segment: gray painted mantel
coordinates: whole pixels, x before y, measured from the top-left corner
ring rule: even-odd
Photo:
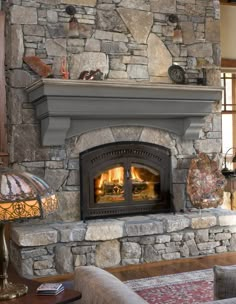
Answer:
[[[221,100],[222,90],[220,87],[162,84],[124,82],[76,80],[48,79],[41,79],[27,88],[29,99],[36,107],[36,116],[41,122],[41,138],[43,146],[62,145],[66,139],[95,129],[111,126],[142,126],[160,128],[174,133],[186,139],[197,139],[204,122],[204,117],[211,113],[213,103]]]

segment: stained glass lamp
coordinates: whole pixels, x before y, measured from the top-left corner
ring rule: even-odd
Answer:
[[[46,182],[37,176],[27,173],[0,166],[0,300],[6,300],[21,296],[27,293],[28,287],[22,284],[16,284],[8,282],[8,278],[7,271],[9,259],[8,251],[5,236],[5,223],[9,222],[24,221],[32,219],[43,218],[52,213],[58,208],[58,201],[56,196],[52,190]]]

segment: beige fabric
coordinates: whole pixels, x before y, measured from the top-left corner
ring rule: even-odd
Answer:
[[[222,299],[226,299],[236,297],[236,266],[214,266],[213,271],[214,269],[214,299],[217,300]]]
[[[104,270],[94,266],[81,266],[76,269],[75,274],[75,282],[74,288],[82,293],[82,298],[78,302],[78,304],[146,304],[148,303],[118,279],[111,274]]]

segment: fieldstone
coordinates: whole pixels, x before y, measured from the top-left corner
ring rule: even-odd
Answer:
[[[176,11],[176,0],[150,0],[151,8],[151,9],[153,12],[162,13],[169,13],[167,14],[175,13]]]
[[[207,154],[214,153],[221,153],[222,144],[221,139],[206,139],[204,140],[196,140],[195,143],[195,149],[198,151],[200,151]]]
[[[209,240],[209,230],[207,229],[203,229],[205,230],[200,230],[196,231],[196,242],[199,243],[204,242],[208,242]]]
[[[191,44],[195,42],[195,34],[193,26],[193,23],[189,21],[185,22],[181,22],[181,26],[183,38],[183,43],[187,45]]]
[[[14,242],[19,246],[25,247],[34,246],[40,246],[52,244],[57,243],[58,236],[58,232],[54,229],[53,228],[41,225],[29,225],[25,226],[21,225],[22,226],[16,226],[12,227],[11,232],[11,237]]]
[[[57,193],[59,201],[59,208],[53,215],[54,220],[73,221],[79,220],[80,218],[80,193],[77,191],[62,191]]]
[[[119,5],[121,7],[129,8],[131,9],[135,9],[139,8],[139,10],[151,11],[150,10],[150,5],[148,4],[143,0],[122,0]]]
[[[12,124],[21,124],[22,122],[22,105],[26,97],[26,93],[25,90],[21,89],[17,89],[11,88],[9,91],[8,110],[9,115]]]
[[[141,255],[141,246],[139,244],[131,242],[126,242],[122,244],[121,251],[121,255],[122,259],[140,259]]]
[[[126,35],[123,33],[113,33],[113,34],[112,38],[113,36],[113,41],[128,42],[128,38],[127,35]]]
[[[118,8],[117,10],[136,42],[137,42],[141,44],[146,42],[152,26],[153,24],[153,15],[151,12],[147,12],[135,9]]]
[[[147,66],[143,65],[131,64],[129,64],[127,68],[127,73],[129,78],[132,79],[149,79],[149,76]]]
[[[57,23],[58,21],[58,15],[56,11],[52,10],[47,10],[47,19],[48,23]]]
[[[97,3],[97,0],[60,0],[61,3],[66,4],[74,4],[80,6],[84,6],[95,7]]]
[[[141,135],[142,127],[112,127],[111,130],[113,134],[115,141],[137,141]]]
[[[225,246],[219,246],[215,248],[217,254],[218,253],[222,253],[227,252],[227,247]]]
[[[37,9],[33,7],[27,7],[15,5],[14,5],[10,7],[10,19],[12,24],[37,24]]]
[[[139,264],[140,263],[140,259],[122,259],[122,265],[132,265]]]
[[[85,234],[86,230],[85,225],[76,223],[67,223],[63,224],[53,224],[50,226],[54,228],[54,229],[58,230],[61,242],[65,242],[82,241],[85,239]]]
[[[111,240],[113,241],[106,241],[97,246],[96,250],[95,261],[95,265],[98,267],[102,268],[111,267],[119,264],[121,260],[120,253],[120,245],[119,241],[115,240]]]
[[[124,42],[110,41],[102,41],[101,50],[103,52],[107,54],[120,54],[127,53],[128,51],[128,49],[125,43]]]
[[[220,215],[219,218],[219,225],[222,226],[232,226],[236,225],[236,215],[232,215],[228,214],[230,215]]]
[[[65,183],[69,186],[80,185],[80,177],[77,170],[71,170],[69,174],[69,176],[67,180],[67,183]]]
[[[70,157],[78,157],[80,153],[90,148],[104,144],[114,142],[114,139],[111,131],[110,128],[106,128],[98,130],[97,130],[82,134],[76,142],[70,153]]]
[[[190,254],[190,256],[197,256],[199,255],[199,251],[197,246],[194,240],[192,238],[191,240],[187,240],[186,243],[187,247],[188,246]]]
[[[219,43],[220,41],[220,21],[218,20],[213,20],[210,18],[206,18],[206,27],[205,31],[206,41],[208,41],[212,43]]]
[[[166,243],[170,242],[171,237],[169,236],[171,235],[160,235],[156,236],[156,243]]]
[[[119,15],[114,9],[108,10],[99,10],[98,8],[97,13],[97,28],[101,30],[108,31],[112,31],[116,32],[125,33],[127,32],[127,29],[124,23]]]
[[[72,253],[76,255],[84,255],[90,253],[95,252],[96,246],[97,245],[84,245],[82,246],[72,247]]]
[[[178,242],[182,240],[183,238],[183,234],[181,233],[172,233],[171,236],[171,241],[174,242]]]
[[[192,229],[202,229],[212,227],[216,225],[216,217],[214,216],[203,216],[199,217],[193,218],[192,217],[191,224]]]
[[[176,216],[172,216],[169,218],[164,218],[164,223],[167,232],[172,232],[182,230],[190,226],[190,221],[189,219],[182,216],[174,215]]]
[[[56,24],[48,24],[47,27],[49,33],[49,37],[53,39],[58,38],[65,38],[68,34],[68,30],[65,26],[64,24],[58,23]]]
[[[74,258],[74,266],[77,267],[81,266],[85,266],[87,261],[86,256],[87,255],[76,255]]]
[[[45,43],[46,51],[48,56],[59,56],[57,57],[65,56],[67,55],[66,50],[66,39],[59,38],[57,39],[47,39]]]
[[[69,273],[73,272],[73,256],[71,252],[71,248],[66,246],[61,245],[57,245],[55,251],[55,259],[56,269],[59,274]]]
[[[115,239],[120,238],[125,235],[124,234],[123,229],[124,224],[122,221],[112,220],[109,220],[105,221],[101,221],[88,223],[87,232],[86,230],[85,240],[90,241],[107,240],[111,240]]]
[[[163,228],[163,223],[160,221],[144,220],[146,221],[130,221],[125,223],[125,229],[127,236],[137,236],[146,235],[159,234],[163,233],[164,229]]]
[[[172,64],[172,57],[169,51],[164,44],[160,38],[155,35],[155,34],[151,33],[149,36],[148,41],[148,61],[149,59],[148,69],[149,75],[158,77],[159,76],[168,76],[168,69]]]
[[[10,68],[21,68],[22,66],[22,60],[24,53],[24,46],[23,37],[22,26],[20,25],[13,25],[10,27],[11,31],[10,35],[11,43],[9,58],[8,56],[6,57],[8,64]]]
[[[111,79],[127,79],[128,77],[128,76],[127,72],[123,71],[111,70],[110,71],[108,75],[108,78]]]
[[[106,31],[100,30],[96,30],[94,36],[95,39],[106,40],[112,40],[113,34],[114,33]]]
[[[143,236],[142,238],[141,236],[139,243],[143,245],[152,244],[153,244],[157,241],[156,240],[155,236]]]
[[[36,24],[34,25],[24,25],[23,29],[24,35],[29,36],[35,36],[44,37],[45,35],[45,30],[43,26]]]
[[[35,261],[33,265],[34,267],[34,269],[39,270],[44,269],[48,269],[53,267],[53,262],[52,257],[49,256],[48,255],[46,260],[41,260]]]
[[[229,240],[231,237],[231,233],[219,233],[215,235],[215,240],[218,241]]]
[[[12,87],[19,88],[24,88],[28,86],[33,82],[33,78],[31,76],[28,72],[23,70],[15,69],[10,71],[10,83]]]
[[[162,254],[162,258],[165,260],[169,260],[178,259],[180,258],[180,253],[178,252],[175,252],[171,253],[166,253]]]
[[[47,255],[47,250],[44,248],[38,248],[34,249],[22,250],[21,255],[22,259],[27,259],[31,258],[40,257],[44,255]]]
[[[205,243],[200,243],[197,245],[198,249],[202,251],[205,250],[210,250],[218,246],[220,246],[220,242],[209,242]]]
[[[178,211],[184,210],[186,206],[185,206],[184,202],[186,201],[186,185],[184,184],[173,184],[173,204],[175,208],[175,211],[180,212]]]
[[[46,168],[45,171],[45,179],[52,188],[52,189],[56,190],[60,189],[65,182],[66,178],[68,177],[69,171],[64,169],[54,169]]]
[[[85,51],[90,52],[100,52],[101,47],[101,43],[100,40],[91,38],[92,39],[87,39],[85,47]]]
[[[83,71],[89,70],[87,71],[93,70],[100,69],[103,74],[105,75],[108,73],[109,69],[109,65],[108,58],[105,53],[91,52],[88,52],[80,54],[72,55],[71,62],[71,66],[70,75],[71,79],[78,79],[79,74]]]
[[[213,54],[212,44],[210,43],[194,43],[196,44],[188,45],[187,48],[188,56],[197,57],[211,57]]]
[[[42,269],[38,270],[35,270],[34,273],[36,276],[42,277],[46,277],[53,276],[57,275],[57,273],[55,269]]]
[[[162,259],[160,253],[158,253],[158,252],[153,246],[149,245],[148,245],[144,247],[143,258],[144,262],[151,262],[160,261]]]
[[[190,252],[189,247],[185,244],[183,244],[183,245],[179,247],[179,252],[180,250],[181,257],[189,257]]]

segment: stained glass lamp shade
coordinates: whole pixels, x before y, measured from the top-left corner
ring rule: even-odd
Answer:
[[[56,196],[52,190],[46,182],[37,176],[24,172],[14,170],[0,166],[0,300],[5,300],[17,297],[26,294],[28,289],[26,285],[9,283],[7,279],[7,271],[9,258],[8,255],[8,251],[5,238],[5,222],[17,221],[19,222],[37,218],[43,218],[52,213],[58,208],[58,201]]]

